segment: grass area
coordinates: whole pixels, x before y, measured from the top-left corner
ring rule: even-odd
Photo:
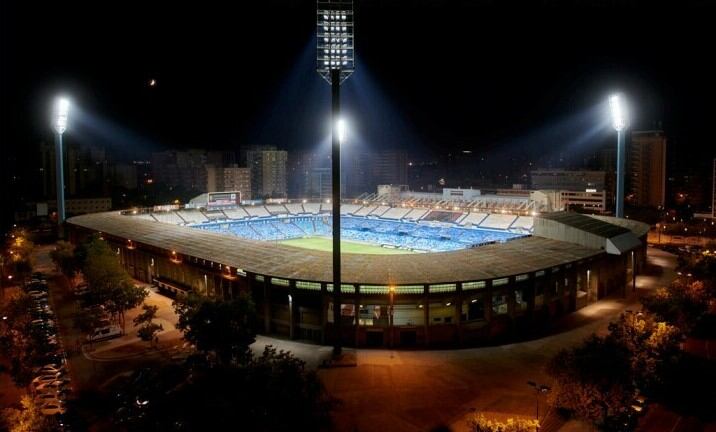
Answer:
[[[343,240],[341,243],[341,253],[348,253],[373,254],[381,254],[385,255],[394,254],[408,254],[413,252],[405,250],[385,248],[380,246],[355,242]],[[304,248],[325,251],[332,251],[332,241],[330,238],[318,237],[303,238],[286,240],[279,242],[282,244]]]

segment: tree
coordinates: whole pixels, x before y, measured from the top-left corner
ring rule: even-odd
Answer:
[[[130,378],[124,388],[114,392],[121,395],[117,403],[123,407],[121,420],[127,430],[177,430],[177,425],[181,425],[181,430],[225,430],[230,424],[241,430],[274,432],[281,431],[325,430],[329,422],[329,414],[334,402],[327,394],[315,371],[305,369],[305,363],[287,352],[279,351],[272,347],[267,347],[261,356],[250,356],[243,364],[182,365],[166,364],[159,368],[138,371],[134,379]],[[137,400],[147,402],[138,406]]]
[[[699,280],[689,281],[678,279],[667,288],[659,288],[653,294],[642,299],[642,303],[645,309],[655,315],[657,320],[667,322],[676,326],[685,334],[690,334],[708,314],[710,306],[713,300],[713,291],[708,283]]]
[[[0,425],[9,432],[49,432],[56,430],[53,423],[50,419],[42,414],[30,395],[23,395],[21,398],[21,409],[11,408],[2,409],[2,416],[0,416]]]
[[[125,332],[125,315],[126,311],[138,306],[148,295],[147,290],[134,285],[131,279],[119,262],[116,255],[102,239],[95,238],[86,245],[86,257],[84,261],[83,271],[89,287],[89,292],[84,301],[89,305],[103,305],[119,324]]]
[[[184,338],[195,345],[197,349],[207,355],[214,356],[219,363],[226,364],[237,362],[242,363],[250,358],[249,346],[255,341],[255,326],[256,314],[253,302],[248,294],[243,293],[231,301],[213,300],[194,294],[190,294],[182,300],[174,303],[175,311],[179,317],[177,328],[184,332]]]
[[[147,305],[146,302],[143,306],[143,312],[134,318],[133,323],[134,321],[135,326],[141,326],[136,334],[144,341],[148,341],[151,345],[157,333],[163,330],[163,325],[152,322],[156,317],[158,307],[153,305]]]
[[[568,411],[583,419],[591,422],[600,427],[606,427],[612,424],[621,424],[628,423],[635,390],[631,377],[630,352],[612,338],[603,338],[592,335],[583,344],[571,349],[561,351],[548,363],[547,372],[555,379],[549,397],[554,406]]]
[[[0,314],[7,318],[0,321],[0,352],[10,360],[10,374],[14,382],[20,386],[27,386],[32,378],[32,367],[39,362],[46,350],[46,340],[42,336],[32,331],[32,317],[29,312],[34,305],[33,298],[23,293],[12,298],[0,308]]]
[[[75,251],[75,247],[70,243],[65,241],[58,241],[55,248],[50,253],[50,257],[60,270],[68,279],[72,280],[80,269]]]
[[[468,422],[469,430],[475,432],[537,432],[539,429],[539,421],[531,419],[517,419],[509,418],[504,422],[489,420],[481,413],[478,413],[471,418]]]
[[[641,391],[654,390],[668,377],[667,370],[678,362],[682,335],[678,328],[665,322],[658,322],[652,314],[640,312],[640,313],[622,313],[618,320],[609,324],[610,337],[616,343],[628,351],[631,364],[631,376]]]

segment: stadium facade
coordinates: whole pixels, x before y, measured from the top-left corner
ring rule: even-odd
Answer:
[[[610,295],[624,295],[645,263],[648,226],[635,221],[562,212],[539,214],[521,207],[513,209],[444,208],[355,201],[343,203],[341,214],[355,224],[343,229],[355,229],[362,235],[378,234],[373,241],[387,247],[423,252],[385,255],[371,254],[342,254],[342,298],[343,340],[357,346],[416,347],[455,347],[499,342],[533,336],[546,330],[556,319]],[[68,219],[72,240],[78,242],[97,232],[116,250],[123,265],[133,277],[156,285],[163,291],[181,296],[189,292],[227,300],[244,292],[252,294],[266,333],[327,344],[333,340],[332,268],[330,252],[300,248],[282,244],[275,239],[300,235],[299,229],[312,236],[326,233],[306,231],[330,220],[330,204],[299,201],[206,210],[173,207],[90,214]],[[500,235],[485,238],[480,230]]]

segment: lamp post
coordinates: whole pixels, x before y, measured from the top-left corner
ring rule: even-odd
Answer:
[[[55,132],[55,151],[56,173],[57,209],[58,237],[63,238],[63,225],[65,218],[64,185],[63,160],[63,142],[62,138],[67,126],[69,106],[69,100],[63,97],[56,99],[54,108],[53,125]]]
[[[544,394],[548,393],[551,389],[551,387],[544,385],[540,385],[533,381],[528,381],[527,383],[529,386],[534,388],[536,397],[536,419],[539,423],[539,398],[540,394]]]
[[[609,97],[609,102],[611,113],[613,126],[617,133],[617,175],[616,208],[615,212],[617,217],[624,218],[624,193],[625,171],[625,160],[626,156],[625,141],[625,130],[627,123],[626,109],[623,100],[623,96],[619,94],[615,94]]]
[[[352,0],[317,0],[317,71],[331,86],[332,108],[331,116],[332,168],[332,182],[333,276],[333,302],[334,336],[333,354],[335,358],[340,355],[342,350],[341,309],[341,270],[340,225],[341,186],[340,181],[340,147],[345,135],[345,124],[340,117],[340,85],[354,70],[354,48],[353,39],[354,21]]]

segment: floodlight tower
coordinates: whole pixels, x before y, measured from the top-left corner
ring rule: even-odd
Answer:
[[[609,102],[611,113],[613,126],[617,133],[617,179],[616,206],[615,215],[620,218],[624,218],[624,194],[626,149],[625,148],[625,130],[627,126],[627,114],[623,96],[620,94],[615,94],[609,97]]]
[[[63,224],[65,219],[64,184],[63,161],[63,143],[62,138],[67,126],[69,106],[69,100],[63,97],[59,97],[55,101],[52,125],[55,131],[56,180],[57,200],[57,209],[58,237],[63,238]]]
[[[334,356],[340,355],[342,349],[341,310],[341,269],[340,224],[341,187],[340,182],[340,148],[345,132],[345,124],[340,117],[340,84],[354,72],[354,20],[352,0],[317,0],[317,72],[331,85],[332,105],[331,119],[332,147],[332,216],[333,238],[333,284]]]

